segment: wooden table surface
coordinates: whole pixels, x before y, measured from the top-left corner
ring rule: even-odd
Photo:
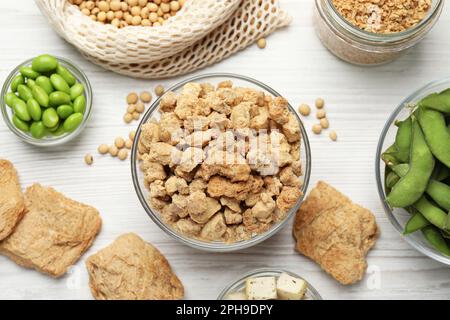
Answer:
[[[124,109],[124,97],[132,90],[153,89],[158,83],[168,87],[186,77],[155,81],[141,81],[113,74],[88,62],[70,45],[56,35],[46,22],[33,2],[29,0],[1,1],[0,36],[3,44],[0,53],[0,79],[5,79],[12,68],[26,59],[45,52],[71,59],[86,72],[92,84],[95,95],[93,116],[86,129],[80,137],[65,146],[54,149],[41,149],[22,143],[0,121],[0,158],[10,159],[18,169],[23,188],[35,182],[51,186],[75,199],[92,205],[100,210],[104,223],[102,231],[91,248],[64,278],[55,280],[31,270],[21,268],[5,257],[0,257],[0,299],[91,299],[84,262],[86,257],[110,243],[119,235],[126,232],[135,232],[158,247],[166,256],[185,285],[187,299],[215,299],[224,286],[243,273],[259,267],[280,267],[300,274],[313,284],[325,299],[450,299],[450,268],[425,257],[407,244],[393,228],[384,213],[376,189],[374,166],[376,145],[382,128],[388,116],[403,98],[430,81],[450,76],[450,7],[446,6],[439,22],[428,36],[418,46],[396,61],[383,66],[366,68],[354,66],[338,60],[323,47],[316,36],[312,24],[313,0],[281,0],[282,5],[293,17],[292,25],[270,36],[265,51],[253,46],[214,66],[195,73],[216,72],[233,72],[253,77],[275,88],[296,105],[302,102],[312,103],[316,97],[324,97],[332,129],[339,134],[339,141],[333,144],[326,133],[315,137],[309,129],[314,122],[313,116],[305,120],[312,147],[312,180],[310,188],[319,180],[325,180],[338,188],[357,202],[372,210],[382,231],[381,237],[368,257],[369,269],[365,278],[356,285],[345,287],[337,283],[314,263],[294,251],[294,243],[291,233],[292,221],[273,238],[253,248],[233,253],[217,254],[202,252],[184,246],[161,231],[148,217],[138,201],[132,184],[129,163],[106,157],[97,157],[96,148],[101,143],[111,143],[116,136],[125,135],[137,124],[125,125],[122,120]],[[90,168],[84,164],[83,157],[88,151],[95,155],[94,165]]]

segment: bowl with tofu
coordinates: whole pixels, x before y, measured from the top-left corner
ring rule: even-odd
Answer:
[[[322,300],[322,298],[315,288],[303,278],[296,274],[282,269],[266,268],[262,268],[251,271],[245,274],[234,281],[221,292],[217,300]]]

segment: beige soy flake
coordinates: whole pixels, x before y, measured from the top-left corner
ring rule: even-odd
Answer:
[[[126,149],[120,149],[118,152],[117,156],[121,161],[122,159],[122,161],[127,159],[128,155],[128,150]]]
[[[105,144],[101,144],[98,148],[99,149],[97,149],[99,153],[103,155],[109,152],[109,146]]]
[[[311,109],[309,105],[307,104],[301,104],[298,109],[300,114],[304,116],[309,116],[311,112]]]
[[[332,141],[337,141],[337,135],[336,131],[331,131],[333,132],[330,132],[329,136]]]
[[[93,161],[93,157],[92,155],[88,153],[88,154],[85,155],[84,160],[87,165],[92,165]]]
[[[314,124],[312,128],[313,133],[318,135],[319,134],[322,132],[322,126],[319,124]]]
[[[264,38],[259,38],[261,39],[257,40],[257,45],[260,49],[264,49],[266,47],[267,43],[266,39]]]
[[[129,105],[132,104],[136,104],[138,101],[138,97],[137,93],[133,92],[128,94],[126,100]]]

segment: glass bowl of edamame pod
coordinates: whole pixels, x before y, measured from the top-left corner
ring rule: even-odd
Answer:
[[[73,139],[83,131],[90,117],[92,108],[92,89],[88,78],[81,69],[66,59],[44,54],[23,62],[12,71],[4,82],[0,98],[0,106],[3,118],[9,129],[24,142],[38,146],[47,147],[61,145]]]
[[[376,177],[378,190],[386,215],[394,227],[410,245],[423,254],[437,261],[450,266],[450,131],[450,77],[442,80],[432,82],[421,88],[402,101],[389,118],[385,125],[381,134],[376,153]]]

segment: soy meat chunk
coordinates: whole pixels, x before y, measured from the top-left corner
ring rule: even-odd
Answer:
[[[287,166],[280,171],[280,180],[283,185],[287,186],[300,188],[302,184],[301,179],[293,172],[293,168],[291,166]]]
[[[199,171],[197,172],[197,176],[205,180],[209,180],[212,176],[216,175],[220,175],[229,178],[231,182],[241,181],[245,181],[249,179],[251,170],[250,166],[246,162],[244,158],[238,153],[230,153],[219,150],[213,149],[208,152],[208,157],[200,167]]]
[[[189,195],[187,199],[187,211],[192,220],[198,223],[203,224],[207,222],[215,213],[221,209],[220,203],[216,200],[212,198],[206,196],[204,192],[197,191]]]
[[[160,133],[161,135],[160,125],[154,122],[148,122],[143,125],[141,130],[140,141],[147,149],[149,149],[153,143],[161,141],[160,140]]]
[[[278,196],[280,193],[283,186],[281,182],[277,177],[271,176],[266,176],[268,177],[264,177],[264,186],[267,192],[268,193],[273,196]]]
[[[226,208],[224,211],[224,215],[225,221],[227,225],[238,224],[242,223],[243,219],[242,215],[241,214]]]
[[[297,117],[291,113],[290,113],[288,117],[288,122],[284,124],[283,123],[282,130],[283,134],[285,135],[289,143],[293,143],[299,141],[301,137],[301,135],[300,126]]]
[[[269,127],[269,111],[267,107],[263,106],[264,107],[257,107],[256,109],[256,113],[255,115],[251,117],[250,124],[250,128],[257,130],[266,129],[270,128]]]
[[[291,114],[288,107],[288,101],[284,98],[280,97],[276,97],[270,104],[269,102],[269,114],[270,118],[276,122],[281,125],[284,125],[289,122],[289,115],[292,115]]]
[[[224,214],[218,213],[211,219],[206,223],[202,230],[200,234],[201,238],[212,241],[218,241],[222,240],[227,230],[227,226],[223,215]]]
[[[202,225],[197,224],[197,223],[190,219],[180,219],[173,226],[175,230],[183,234],[193,236],[198,236],[200,233],[202,229]]]
[[[181,151],[169,144],[161,142],[158,142],[151,144],[147,158],[151,162],[156,162],[162,165],[172,165],[177,162],[181,155]]]
[[[149,156],[145,153],[142,158],[143,160],[141,164],[141,168],[144,173],[144,178],[147,183],[151,183],[155,181],[156,180],[165,180],[167,176],[163,165],[159,163],[155,162],[149,161]]]
[[[209,115],[208,114],[209,126],[211,128],[216,128],[222,131],[227,130],[225,129],[231,128],[231,120],[229,120],[225,114],[214,111]]]
[[[165,182],[165,187],[166,191],[170,196],[177,192],[184,195],[189,194],[189,188],[186,181],[183,179],[179,177],[175,176],[170,176]]]
[[[219,198],[223,196],[234,198],[237,200],[245,200],[249,194],[258,193],[261,189],[263,185],[262,177],[251,175],[249,179],[246,181],[237,182],[233,183],[228,179],[218,176],[213,177],[209,180],[208,185],[207,191],[209,195],[215,198]]]
[[[292,208],[293,208],[299,199],[301,197],[302,193],[299,188],[295,187],[284,186],[281,192],[276,201],[277,206],[282,213],[286,213]]]
[[[240,201],[237,200],[233,198],[223,197],[220,198],[220,203],[224,206],[229,208],[231,210],[238,213],[242,212],[242,210],[240,206]]]
[[[175,109],[177,102],[177,94],[173,92],[167,92],[161,99],[159,109],[162,112],[173,112]]]
[[[249,103],[241,103],[232,109],[230,119],[232,123],[232,127],[235,129],[245,128],[249,128],[250,126],[250,112],[251,104]]]
[[[252,214],[254,218],[258,219],[258,220],[266,222],[271,219],[271,215],[275,209],[276,205],[275,201],[272,198],[270,194],[266,193],[262,193],[261,195],[260,193],[260,199],[251,210],[252,210]]]

